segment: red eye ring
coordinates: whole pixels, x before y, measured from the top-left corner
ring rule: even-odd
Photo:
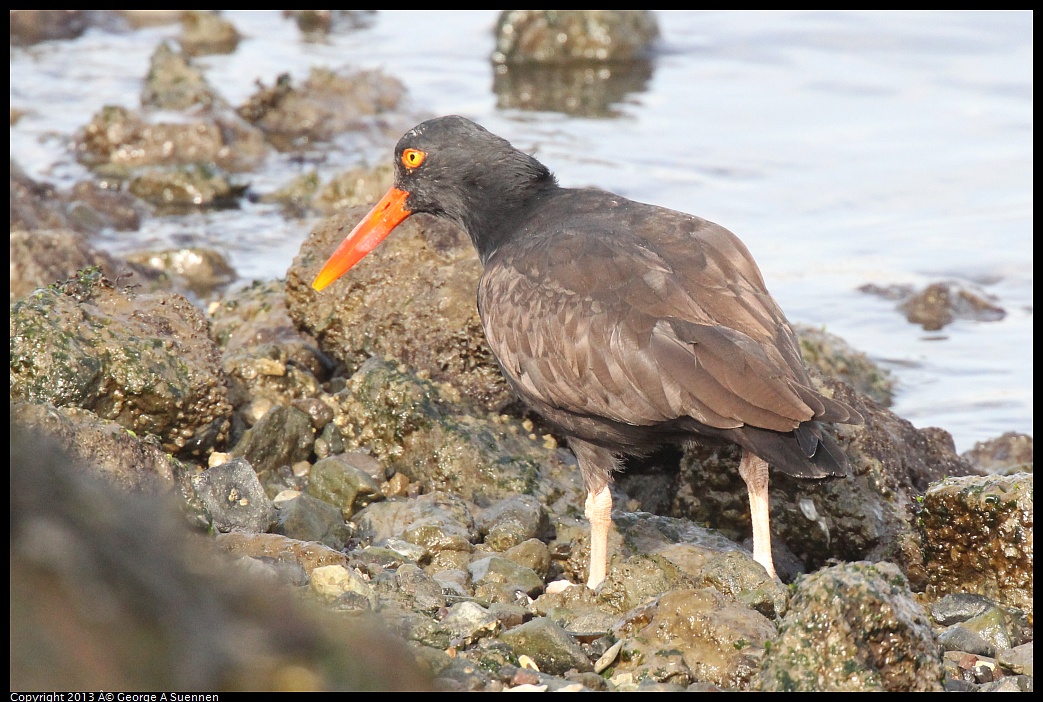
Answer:
[[[402,164],[408,169],[414,169],[420,166],[424,161],[427,154],[421,150],[409,148],[404,150],[401,157]]]

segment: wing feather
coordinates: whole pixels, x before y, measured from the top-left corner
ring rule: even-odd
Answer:
[[[592,209],[588,225],[556,231],[553,236],[519,236],[487,262],[477,298],[489,344],[511,384],[533,405],[640,426],[687,417],[720,430],[749,426],[789,433],[812,418],[852,416],[845,406],[822,397],[812,389],[789,323],[767,291],[762,277],[745,246],[727,230],[698,218],[650,206],[634,205],[628,218],[602,218]],[[811,431],[797,437],[805,451],[817,440]],[[553,208],[546,208],[541,216],[554,217]]]

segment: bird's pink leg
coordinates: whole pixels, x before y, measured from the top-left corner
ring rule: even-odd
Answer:
[[[777,578],[772,559],[768,496],[769,474],[769,464],[749,451],[744,450],[740,462],[739,471],[748,488],[753,534],[753,559],[761,564],[772,578]]]
[[[585,502],[585,514],[590,524],[591,533],[590,546],[590,558],[589,575],[587,583],[587,588],[594,589],[605,579],[607,571],[608,543],[608,538],[611,521],[612,497],[607,485],[596,491],[589,492]]]
[[[569,437],[569,444],[575,454],[581,470],[587,492],[585,504],[585,515],[589,521],[591,532],[589,573],[587,587],[594,590],[605,578],[607,573],[608,547],[608,540],[611,522],[612,499],[609,487],[613,473],[619,469],[619,460],[611,451],[574,437]]]

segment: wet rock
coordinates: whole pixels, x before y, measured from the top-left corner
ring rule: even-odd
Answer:
[[[754,673],[758,670],[766,645],[775,635],[775,628],[766,617],[733,602],[715,590],[706,589],[677,589],[628,613],[612,634],[623,642],[618,662],[610,668],[613,679],[628,674],[638,681],[644,680],[686,686],[693,682],[702,682],[728,688],[745,689]]]
[[[224,297],[222,301],[210,308],[212,337],[223,352],[222,366],[230,378],[230,399],[249,427],[275,404],[292,405],[298,400],[317,397],[321,383],[328,378],[334,362],[320,350],[315,339],[295,328],[287,312],[283,284],[277,281],[265,283],[258,282]],[[306,410],[314,421],[316,410]],[[328,441],[340,440],[332,435],[327,437]]]
[[[51,40],[72,39],[80,36],[89,26],[88,12],[84,10],[11,10],[9,14],[10,39],[12,46],[25,46]]]
[[[223,101],[206,80],[202,72],[192,64],[189,55],[175,50],[166,42],[160,42],[150,60],[150,67],[142,88],[141,99],[142,106],[162,110],[185,110],[196,107],[205,108],[221,106]]]
[[[329,565],[313,569],[310,574],[310,588],[317,596],[336,609],[352,611],[357,610],[375,610],[378,605],[378,597],[371,585],[359,574],[352,569],[341,565]]]
[[[516,603],[519,599],[515,593],[523,593],[531,598],[540,594],[544,587],[544,582],[533,570],[500,556],[489,556],[471,562],[468,567],[477,597],[483,601],[494,602]]]
[[[366,362],[335,397],[335,421],[348,447],[367,447],[378,460],[385,461],[389,470],[399,472],[426,490],[449,490],[481,505],[516,493],[558,499],[564,487],[550,475],[563,472],[578,476],[566,462],[570,457],[537,441],[537,437],[525,434],[523,424],[507,417],[468,414],[467,407],[452,403],[453,392],[409,372],[406,367],[391,360],[375,357]],[[575,505],[583,500],[577,495]]]
[[[574,10],[506,10],[501,13],[495,32],[497,44],[491,59],[494,65],[494,89],[500,109],[548,110],[591,117],[606,117],[615,115],[614,105],[625,100],[629,94],[643,92],[652,76],[651,49],[659,34],[655,17],[648,11]]]
[[[537,499],[529,495],[514,495],[505,498],[482,510],[476,518],[476,526],[479,532],[484,538],[485,545],[495,551],[504,551],[527,540],[547,535],[550,527],[545,508]]]
[[[993,298],[982,291],[959,281],[942,281],[927,286],[923,291],[916,293],[909,287],[893,286],[889,288],[868,285],[858,288],[863,292],[879,295],[889,299],[899,301],[898,308],[911,323],[921,325],[925,331],[937,331],[960,318],[978,321],[999,321],[1006,317],[1006,311],[996,304]]]
[[[423,670],[433,677],[435,689],[442,692],[487,691],[493,681],[487,673],[474,663],[466,658],[449,654],[444,650],[445,646],[433,648],[426,646],[416,651],[417,659]]]
[[[501,630],[501,622],[496,616],[480,605],[474,602],[467,601],[455,604],[450,607],[447,614],[442,621],[443,625],[448,628],[453,636],[454,641],[458,641],[460,645],[470,645],[483,638],[494,637]]]
[[[645,92],[653,76],[653,66],[649,58],[622,62],[610,62],[590,61],[555,64],[527,63],[494,65],[493,90],[496,96],[498,109],[558,112],[568,115],[600,119],[619,117],[631,96]]]
[[[350,553],[351,562],[363,572],[373,578],[383,571],[389,569],[396,569],[404,563],[417,563],[424,555],[424,550],[420,547],[404,542],[398,542],[412,548],[412,552],[408,554],[402,552],[409,549],[393,548],[386,546],[369,546],[362,548],[355,548]]]
[[[137,29],[169,25],[178,23],[185,10],[119,10],[118,12],[130,26]]]
[[[1033,642],[1029,642],[1010,649],[1006,649],[999,651],[997,657],[999,664],[1008,670],[1018,675],[1033,676]]]
[[[223,174],[205,165],[191,164],[170,168],[145,168],[132,177],[128,186],[129,192],[147,202],[175,213],[197,207],[229,207],[235,204],[235,200],[242,195],[246,186],[234,183]]]
[[[112,280],[119,278],[123,265],[119,260],[90,246],[82,234],[67,230],[12,230],[10,234],[10,299],[11,303],[34,290],[65,281],[81,270],[95,268]]]
[[[981,638],[994,651],[983,655],[995,655],[995,651],[1009,648],[1026,643],[1032,638],[1031,630],[1026,613],[1021,610],[996,606],[992,606],[984,612],[962,622],[958,626],[962,627]]]
[[[944,656],[946,690],[984,691],[983,683],[993,683],[1000,675],[996,660],[983,655],[977,655],[962,651],[947,651]],[[1017,691],[1015,686],[1011,691]]]
[[[475,303],[475,294],[482,267],[466,235],[454,225],[422,215],[407,219],[374,255],[361,260],[350,273],[318,293],[310,285],[325,261],[367,209],[359,208],[345,211],[321,223],[304,243],[287,274],[287,307],[297,326],[317,339],[325,351],[344,363],[351,374],[373,355],[391,355],[437,382],[450,384],[486,409],[498,410],[514,399],[486,345]]]
[[[332,565],[349,566],[348,557],[341,552],[312,541],[301,541],[277,534],[233,533],[218,534],[215,540],[217,545],[231,555],[280,562],[299,567],[310,575],[316,568]]]
[[[1033,692],[1033,684],[1032,679],[1028,676],[1019,676],[1004,677],[998,680],[982,685],[978,689],[979,692]]]
[[[549,550],[543,542],[535,538],[531,538],[504,551],[504,557],[520,566],[533,571],[544,581],[549,571],[551,558]]]
[[[192,478],[192,484],[197,496],[210,515],[215,528],[223,532],[234,531],[252,533],[266,532],[276,519],[276,509],[267,496],[250,463],[241,458],[211,468]]]
[[[977,442],[974,447],[962,455],[965,460],[988,473],[1009,474],[1020,472],[1032,473],[1033,459],[1033,442],[1031,436],[1016,432],[1007,432],[999,437],[985,442]]]
[[[277,522],[273,528],[274,532],[301,541],[315,541],[335,550],[343,550],[351,534],[351,529],[346,525],[339,508],[305,493],[289,493],[285,499],[277,499],[273,502],[277,508]]]
[[[66,197],[71,225],[79,231],[97,231],[107,227],[120,231],[136,231],[140,228],[142,219],[151,213],[147,203],[122,190],[118,186],[102,181],[85,180],[74,185]]]
[[[433,578],[442,587],[442,592],[454,601],[473,597],[473,589],[470,583],[470,575],[467,571],[460,569],[447,569],[431,573]]]
[[[308,493],[340,509],[344,519],[349,519],[357,512],[373,502],[384,499],[380,491],[380,485],[372,476],[357,465],[356,457],[365,454],[339,454],[316,462],[311,469],[308,486]]]
[[[105,689],[242,690],[428,689],[429,682],[419,673],[405,644],[370,621],[344,621],[330,611],[320,612],[221,556],[210,539],[189,531],[175,505],[156,496],[126,493],[90,476],[95,471],[64,455],[39,436],[12,429],[10,499],[11,684],[13,689]]]
[[[434,614],[446,606],[446,599],[439,584],[414,563],[405,563],[395,569],[386,569],[374,578],[374,586],[380,597],[381,605],[386,606],[392,603],[407,611],[419,612],[430,615]]]
[[[304,148],[315,142],[325,142],[342,133],[363,128],[367,123],[366,118],[393,111],[399,106],[405,94],[405,88],[398,80],[376,71],[337,72],[329,69],[316,67],[299,87],[294,86],[289,74],[280,75],[272,87],[263,87],[238,109],[238,115],[261,129],[276,148],[286,151]]]
[[[268,148],[260,131],[232,116],[222,115],[181,122],[152,122],[124,107],[104,106],[74,137],[74,148],[77,159],[89,168],[113,173],[125,179],[134,169],[150,166],[176,167],[181,166],[215,167],[232,173],[252,170],[264,159]],[[159,182],[156,175],[149,182]],[[164,199],[156,194],[157,201]]]
[[[314,442],[314,430],[308,415],[293,407],[275,406],[251,428],[245,432],[242,438],[232,450],[232,456],[245,458],[265,481],[265,474],[275,470],[281,466],[290,466],[309,458]]]
[[[186,53],[193,56],[216,54],[229,54],[234,52],[240,40],[241,36],[233,24],[215,12],[210,11],[186,10],[181,17],[183,31],[179,39],[181,46]]]
[[[392,539],[400,539],[424,548],[426,554],[447,550],[469,553],[473,550],[472,543],[477,539],[470,510],[464,500],[450,493],[430,493],[411,500],[390,500],[369,505],[353,517],[360,542],[367,545],[388,545]]]
[[[390,165],[384,164],[375,168],[355,168],[336,175],[318,191],[309,203],[322,214],[331,215],[348,208],[373,206],[393,184],[393,170]]]
[[[303,398],[292,401],[291,405],[310,416],[313,428],[317,430],[322,430],[333,420],[334,416],[332,409],[318,398]],[[384,471],[377,461],[365,454],[356,452],[352,455],[366,466],[367,473],[377,480],[382,480],[384,476]]]
[[[453,496],[447,493],[434,493],[422,497],[430,498],[422,503],[428,506],[428,512],[409,522],[401,533],[402,539],[422,547],[429,553],[436,555],[442,552],[469,553],[473,551],[473,543],[476,537],[466,516],[461,515],[456,511],[460,504]]]
[[[966,621],[987,611],[994,603],[986,597],[978,594],[957,592],[946,595],[930,604],[929,609],[932,619],[938,624],[944,626]]]
[[[115,288],[97,272],[88,272],[59,286],[37,291],[15,303],[11,310],[11,398],[89,409],[102,418],[112,420],[137,433],[158,435],[166,451],[184,456],[202,455],[224,440],[230,411],[224,379],[204,316],[182,296],[166,294],[139,295]]]
[[[915,600],[902,573],[891,563],[852,563],[824,569],[799,580],[787,613],[781,622],[778,639],[773,643],[755,680],[756,689],[783,691],[869,690],[890,691],[941,691],[943,678],[942,651],[934,636],[925,612]],[[827,628],[817,622],[830,622]]]
[[[152,271],[155,276],[163,275],[173,280],[178,288],[188,290],[201,299],[209,298],[214,292],[235,281],[238,277],[234,269],[220,253],[212,249],[196,247],[170,250],[138,253],[128,255],[127,260],[142,268]]]
[[[28,176],[23,169],[12,160],[10,164],[10,220],[11,230],[23,229],[28,230],[65,228],[69,226],[64,204],[58,197],[56,188],[49,184],[36,181]]]
[[[126,490],[149,491],[168,489],[175,486],[186,472],[186,467],[166,453],[153,435],[136,436],[114,421],[101,419],[92,412],[75,407],[55,407],[49,404],[38,404],[13,401],[10,405],[11,419],[21,427],[47,437],[76,459],[82,468]]]
[[[72,230],[83,233],[93,233],[108,227],[122,231],[130,231],[139,229],[142,216],[148,213],[147,205],[130,194],[94,181],[81,181],[70,190],[64,191],[44,182],[34,180],[12,161],[10,167],[10,230],[28,230],[37,235],[38,230]],[[70,270],[66,277],[85,264]],[[44,236],[50,232],[38,232]]]
[[[709,586],[732,599],[769,617],[781,616],[785,612],[787,605],[787,592],[783,585],[767,574],[763,567],[744,552],[734,551],[726,551],[713,556],[692,579],[697,586]],[[662,553],[666,557],[677,564],[676,549]]]
[[[283,16],[293,18],[301,32],[307,37],[322,37],[333,31],[347,31],[371,26],[376,10],[282,10]]]
[[[964,626],[958,624],[946,628],[938,634],[938,640],[945,651],[959,651],[984,656],[995,656],[997,648],[988,642],[977,633]]]
[[[623,561],[610,567],[605,580],[598,588],[597,599],[602,608],[621,613],[642,605],[652,599],[671,590],[688,587],[691,581],[672,563],[662,556],[638,554],[629,557]]]
[[[588,10],[558,11],[506,10],[501,13],[495,30],[496,46],[492,59],[494,63],[557,63],[581,60],[612,61],[626,61],[647,55],[660,32],[654,16],[650,11]]]
[[[1032,542],[1032,474],[1020,473],[1009,476],[997,476],[948,478],[931,487],[925,494],[919,518],[924,541],[924,566],[928,574],[927,594],[935,599],[952,592],[970,592],[984,595],[999,603],[1032,612],[1033,567]]]
[[[571,631],[587,634],[595,633],[600,636],[606,634],[619,621],[620,613],[614,602],[608,602],[600,598],[592,591],[581,584],[575,584],[564,589],[551,592],[550,587],[531,604],[531,611],[540,616],[544,616],[565,626]]]
[[[817,370],[822,376],[842,381],[862,395],[866,395],[877,403],[886,407],[891,405],[894,392],[894,380],[889,371],[880,367],[865,354],[854,349],[842,339],[819,328],[803,325],[793,325],[800,345],[802,357],[808,367]]]
[[[582,672],[593,670],[591,663],[582,649],[568,634],[564,629],[546,617],[539,617],[507,631],[500,635],[499,639],[510,646],[517,656],[527,655],[536,663],[540,671],[560,676],[572,668]]]

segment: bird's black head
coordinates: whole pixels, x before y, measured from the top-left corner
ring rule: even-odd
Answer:
[[[403,135],[395,150],[395,184],[345,239],[322,268],[312,285],[317,290],[323,289],[349,270],[379,244],[397,226],[414,213],[427,213],[448,218],[460,224],[468,233],[483,262],[517,231],[519,220],[543,198],[557,189],[555,180],[546,167],[480,126],[462,117],[448,116],[424,122]]]
[[[497,243],[506,222],[510,221],[536,197],[550,189],[556,188],[556,181],[548,169],[534,158],[516,149],[507,141],[466,118],[454,115],[433,119],[419,124],[401,138],[395,149],[396,187],[408,193],[405,206],[412,212],[424,212],[453,219],[467,231],[484,259],[489,247]]]

